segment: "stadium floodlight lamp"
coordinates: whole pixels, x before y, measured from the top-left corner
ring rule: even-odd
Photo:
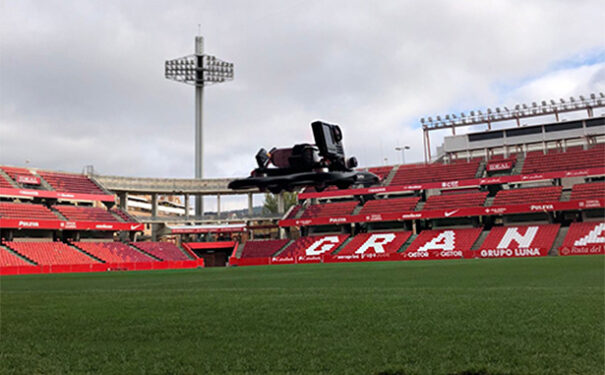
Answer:
[[[470,116],[473,117],[475,116],[475,114],[474,110],[471,110],[470,112]]]
[[[445,120],[450,120],[450,115],[448,114],[445,115]]]
[[[590,96],[590,98],[594,100],[596,97],[597,96],[593,93],[591,93]]]
[[[583,95],[579,95],[579,99],[582,101],[585,101],[586,100],[584,96]]]
[[[605,94],[602,92],[599,93],[599,94],[601,98],[605,98]]]
[[[552,106],[556,106],[556,104],[557,104],[555,100],[551,99],[550,102]]]
[[[433,121],[432,117],[430,115],[428,118],[428,122],[432,123]]]
[[[436,117],[436,121],[439,122],[441,122],[441,118],[440,115],[437,115]]]
[[[420,121],[423,125],[425,123],[425,119],[423,116],[420,120]]]

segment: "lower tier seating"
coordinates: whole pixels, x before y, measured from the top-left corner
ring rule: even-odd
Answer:
[[[560,224],[549,224],[545,225],[506,226],[492,228],[481,246],[481,250],[507,249],[511,250],[524,249],[537,249],[541,251],[549,251],[551,248],[559,230]]]
[[[51,210],[44,206],[39,204],[16,203],[8,202],[2,202],[0,205],[0,217],[7,219],[34,220],[60,220]]]
[[[129,214],[121,209],[116,207],[115,207],[110,210],[110,211],[115,214],[119,216],[120,218],[126,222],[137,222],[137,220],[135,219]]]
[[[572,187],[572,191],[570,200],[596,199],[605,199],[605,182],[595,182],[593,183],[577,184]]]
[[[167,261],[179,261],[190,260],[190,259],[179,247],[172,243],[168,242],[134,242],[130,244],[157,258]]]
[[[407,231],[403,231],[399,232],[379,232],[358,234],[337,253],[339,255],[362,254],[383,254],[396,253],[403,245],[411,235],[411,232]]]
[[[411,243],[406,252],[427,251],[432,250],[451,251],[455,250],[464,251],[470,250],[480,234],[482,229],[480,228],[464,228],[460,229],[449,229],[427,230],[422,231],[415,240]]]
[[[289,240],[285,239],[281,239],[279,240],[250,240],[245,243],[241,254],[241,258],[264,258],[273,256],[277,251],[287,244]]]
[[[32,264],[28,262],[16,255],[7,250],[0,247],[0,267],[21,266],[25,266]]]
[[[605,222],[583,222],[581,223],[572,223],[565,238],[561,248],[582,248],[605,247]]]
[[[39,265],[65,265],[84,264],[99,263],[96,260],[62,242],[49,242],[5,242],[4,244],[11,249]]]
[[[151,262],[156,260],[140,252],[121,242],[74,242],[73,244],[80,249],[98,258],[107,263]]]
[[[523,204],[559,201],[561,196],[562,188],[561,186],[546,186],[544,187],[537,187],[516,189],[504,190],[500,190],[496,195],[492,206]]]
[[[302,237],[298,239],[288,246],[283,252],[278,255],[278,257],[312,256],[318,256],[316,255],[331,253],[339,247],[349,236],[345,234],[335,234],[333,235],[326,235]]]

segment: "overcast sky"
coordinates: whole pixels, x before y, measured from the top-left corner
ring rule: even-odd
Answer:
[[[205,177],[246,176],[254,166],[253,156],[259,147],[284,146],[312,141],[309,123],[319,118],[343,126],[346,153],[357,156],[362,166],[398,163],[400,156],[393,148],[399,144],[411,145],[406,161],[422,161],[422,140],[417,121],[420,117],[455,112],[605,91],[605,1],[365,1],[269,1],[265,0],[175,1],[50,1],[0,0],[0,163],[63,170],[77,172],[90,163],[101,174],[164,177],[193,177],[194,88],[164,79],[164,60],[192,54],[199,23],[207,52],[235,64],[235,80],[206,88],[204,121]],[[440,135],[436,134],[432,144],[437,146]]]

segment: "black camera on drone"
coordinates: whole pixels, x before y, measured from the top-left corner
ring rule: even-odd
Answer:
[[[278,193],[284,190],[289,191],[306,186],[313,186],[319,192],[330,186],[335,186],[341,189],[349,188],[353,185],[359,185],[368,186],[379,182],[378,177],[370,172],[353,171],[357,164],[356,157],[345,158],[342,142],[343,135],[339,126],[319,121],[315,121],[311,124],[316,145],[306,143],[298,144],[291,148],[273,148],[268,152],[262,147],[256,155],[257,168],[253,170],[250,177],[232,181],[228,187],[232,189],[247,189],[256,187],[263,191],[267,190],[273,193]]]

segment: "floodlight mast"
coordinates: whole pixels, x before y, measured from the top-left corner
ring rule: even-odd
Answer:
[[[195,54],[171,60],[165,61],[165,78],[184,83],[190,84],[195,86],[195,155],[194,166],[195,178],[199,179],[203,178],[203,102],[204,86],[215,83],[219,83],[234,79],[233,63],[225,62],[213,56],[204,54],[204,40],[202,36],[196,36],[195,41]],[[195,217],[203,217],[203,205],[202,196],[197,196],[195,203]]]

